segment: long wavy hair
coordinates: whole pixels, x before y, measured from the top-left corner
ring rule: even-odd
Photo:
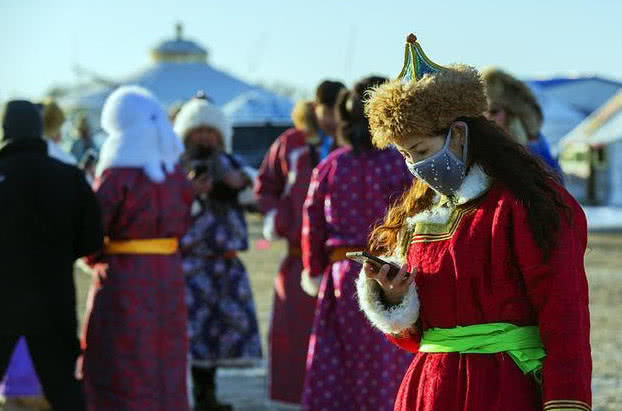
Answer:
[[[560,218],[569,216],[567,207],[554,187],[556,177],[545,164],[531,154],[521,145],[517,143],[502,129],[492,122],[482,116],[474,118],[460,117],[456,121],[464,121],[468,126],[468,165],[479,164],[486,174],[509,189],[526,209],[528,222],[535,241],[542,250],[546,260],[550,256],[560,225]],[[405,224],[407,218],[430,207],[435,193],[423,180],[415,180],[411,188],[402,195],[390,208],[383,222],[376,226],[370,235],[369,247],[371,252],[377,255],[391,253],[398,245],[398,235]]]

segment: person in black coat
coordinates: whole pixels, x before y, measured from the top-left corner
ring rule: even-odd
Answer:
[[[102,247],[103,233],[100,210],[97,201],[82,172],[76,167],[62,163],[48,156],[46,143],[42,138],[42,120],[39,108],[28,101],[15,100],[7,103],[2,120],[3,137],[0,143],[0,375],[4,374],[15,345],[20,335],[25,337],[36,370],[47,398],[54,410],[84,410],[84,399],[80,386],[74,375],[75,364],[80,352],[77,330],[76,301],[73,277],[73,263],[78,258],[96,252]]]

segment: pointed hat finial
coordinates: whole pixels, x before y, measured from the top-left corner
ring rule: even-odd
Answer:
[[[410,33],[406,39],[404,62],[402,70],[397,78],[406,82],[413,81],[418,81],[426,74],[432,74],[445,69],[445,68],[431,61],[425,54],[419,43],[415,34]]]

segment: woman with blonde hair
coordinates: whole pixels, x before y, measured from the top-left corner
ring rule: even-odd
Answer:
[[[371,234],[369,246],[373,254],[383,255],[401,268],[396,276],[388,277],[388,263],[379,268],[366,262],[358,280],[359,301],[368,318],[395,343],[416,355],[405,375],[395,402],[395,410],[424,411],[467,410],[487,411],[563,410],[590,411],[591,396],[591,357],[589,335],[588,289],[583,261],[587,237],[586,220],[581,208],[547,169],[502,129],[482,116],[487,107],[482,78],[474,68],[464,65],[439,66],[428,59],[413,34],[406,43],[406,60],[400,78],[376,88],[365,105],[376,146],[396,145],[416,179],[410,190],[388,210],[384,221]]]
[[[65,116],[63,111],[57,103],[52,99],[47,98],[42,104],[43,127],[44,137],[47,141],[48,145],[48,154],[52,157],[58,160],[69,164],[76,165],[77,161],[73,156],[73,155],[65,151],[60,145],[62,137],[61,134],[61,128],[65,121]]]

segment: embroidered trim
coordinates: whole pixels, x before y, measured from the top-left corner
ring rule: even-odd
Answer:
[[[545,411],[591,411],[591,409],[580,407],[582,408],[577,408],[573,406],[572,408],[565,407],[559,408],[558,407],[552,408],[547,408],[543,410]]]
[[[478,202],[463,208],[458,208],[454,209],[447,223],[443,224],[417,223],[415,227],[414,234],[412,235],[410,244],[426,242],[435,242],[450,239],[455,233],[463,217],[475,211],[480,202]]]
[[[407,245],[415,243],[442,241],[452,237],[460,223],[461,219],[475,209],[480,201],[472,202],[477,199],[481,200],[492,184],[492,180],[479,165],[473,165],[456,195],[451,199],[444,196],[436,195],[432,207],[406,219],[407,231],[405,241]]]
[[[572,400],[552,400],[544,403],[543,411],[590,411],[592,410],[591,406],[586,403],[582,401]]]

